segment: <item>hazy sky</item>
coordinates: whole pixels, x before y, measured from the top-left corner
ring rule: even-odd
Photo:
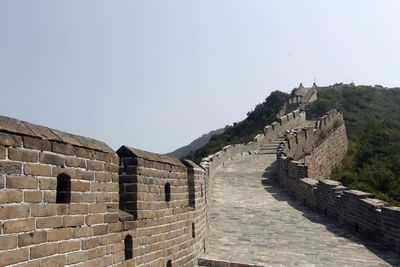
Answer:
[[[37,1],[1,0],[0,5],[0,114],[105,141],[116,150],[123,144],[155,152],[167,152],[188,143],[202,134],[243,119],[248,111],[261,102],[274,90],[290,91],[301,82],[310,86],[314,79],[321,85],[353,81],[357,84],[381,84],[389,87],[400,86],[400,1],[348,1],[281,1],[235,1],[231,0],[171,1],[164,0],[156,1]]]

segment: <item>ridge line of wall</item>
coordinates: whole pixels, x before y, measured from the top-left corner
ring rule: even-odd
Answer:
[[[347,146],[347,140],[345,126],[341,114],[331,110],[317,121],[314,128],[307,128],[294,132],[289,133],[278,149],[277,160],[277,171],[279,182],[287,192],[307,205],[323,214],[336,220],[355,232],[384,243],[396,251],[400,251],[400,227],[398,227],[400,220],[400,207],[389,207],[387,202],[373,198],[372,194],[346,188],[340,182],[323,179],[329,175],[334,166],[342,160],[345,154]],[[328,159],[326,155],[337,155]],[[339,125],[334,121],[339,118]],[[325,162],[318,162],[319,158]],[[325,170],[319,168],[323,165]]]

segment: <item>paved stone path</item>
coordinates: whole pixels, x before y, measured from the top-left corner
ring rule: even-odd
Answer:
[[[250,155],[242,156],[220,170],[212,180],[210,200],[210,240],[207,255],[203,258],[254,264],[265,266],[333,266],[337,267],[346,266],[400,266],[400,257],[375,243],[363,240],[337,224],[309,209],[290,197],[276,185],[271,172],[271,165],[277,157],[272,154]],[[270,165],[265,174],[264,170]]]

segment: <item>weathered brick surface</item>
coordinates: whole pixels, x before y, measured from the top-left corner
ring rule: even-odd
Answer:
[[[62,226],[63,222],[63,218],[60,216],[52,216],[54,217],[37,218],[36,221],[36,226],[38,229],[51,228],[58,228]]]
[[[40,176],[51,176],[51,167],[47,165],[41,164],[25,164],[24,167],[24,171],[25,175]]]
[[[13,134],[0,133],[0,145],[6,146],[21,147],[22,145],[22,139],[20,136],[12,135]]]
[[[13,264],[14,264],[28,260],[29,256],[29,249],[27,248],[24,248],[20,249],[4,251],[0,251],[0,266],[7,266]]]
[[[75,169],[71,168],[56,167],[52,167],[52,176],[55,177],[56,177],[61,174],[67,174],[71,179],[75,178]]]
[[[97,237],[92,238],[86,239],[82,241],[82,249],[90,249],[96,247],[100,245],[99,238]]]
[[[66,227],[73,227],[80,226],[84,225],[84,216],[80,215],[76,215],[72,216],[65,216],[63,219],[63,226]]]
[[[99,248],[95,248],[88,251],[88,259],[92,259],[101,257],[105,255],[106,255],[106,248],[104,247],[97,247]]]
[[[71,190],[74,191],[86,192],[90,191],[90,183],[85,181],[73,181],[71,184]]]
[[[136,186],[132,184],[123,176],[119,177],[119,157],[115,154],[103,143],[78,136],[74,136],[38,126],[28,125],[32,132],[29,136],[6,134],[0,140],[0,265],[21,264],[16,266],[122,266],[141,265],[156,266],[165,265],[165,258],[174,259],[174,266],[193,266],[202,248],[200,244],[205,238],[204,226],[197,226],[201,229],[194,242],[191,236],[191,224],[195,217],[197,222],[205,220],[206,207],[203,199],[198,193],[198,210],[188,209],[188,189],[186,168],[177,160],[158,155],[165,162],[159,162],[147,153],[148,159],[140,158],[126,161],[143,164],[139,168],[130,170],[136,178]],[[70,185],[65,183],[61,190],[71,187],[70,203],[56,203],[59,178],[59,174],[68,174]],[[124,240],[129,233],[133,238],[133,260],[125,261]],[[141,200],[134,204],[129,196],[120,197],[120,186],[135,196],[140,195]],[[143,220],[139,221],[131,214],[119,208],[124,205],[134,207]],[[164,187],[167,182],[171,184],[171,201],[166,204]],[[203,179],[204,170],[196,173]]]
[[[44,151],[51,151],[51,142],[49,142],[49,141],[36,138],[29,137],[25,136],[23,139],[24,147],[26,148]]]
[[[57,252],[57,244],[55,243],[47,243],[45,244],[37,245],[30,248],[30,255],[31,259],[43,258],[44,257],[56,254]]]
[[[13,148],[9,148],[8,151],[8,157],[10,160],[24,162],[38,162],[39,158],[39,152],[26,149]]]
[[[65,164],[68,168],[69,167],[86,168],[86,160],[81,158],[73,157],[66,157],[65,160]]]
[[[6,161],[0,161],[0,173],[3,174],[18,175],[22,173],[22,164],[18,162]]]
[[[21,247],[28,246],[45,242],[47,241],[47,232],[45,231],[37,231],[35,232],[27,233],[19,235],[18,238],[18,246]]]
[[[91,171],[86,171],[78,169],[77,169],[75,173],[76,175],[76,179],[85,180],[94,180],[95,176],[95,172]]]
[[[53,178],[38,178],[39,185],[39,189],[42,190],[56,190],[57,186],[57,180]]]
[[[61,267],[65,266],[66,262],[66,255],[55,255],[57,256],[53,256],[45,258],[41,260],[41,266],[50,266]]]
[[[89,210],[89,205],[87,204],[71,204],[69,205],[68,206],[68,214],[71,215],[84,214],[88,214]]]
[[[95,175],[95,180],[101,182],[111,182],[112,180],[112,173],[106,172],[96,172]]]
[[[53,165],[60,166],[64,166],[65,161],[65,157],[55,154],[51,153],[44,152],[40,153],[40,163]]]
[[[4,205],[5,206],[0,206],[0,219],[8,219],[21,218],[25,218],[29,217],[30,213],[30,206],[28,205],[20,205],[16,206]]]
[[[18,240],[16,235],[11,235],[13,236],[0,236],[0,251],[2,250],[13,249],[17,247],[17,244]]]
[[[73,234],[73,229],[71,228],[59,228],[61,229],[56,229],[50,230],[46,233],[48,233],[48,240],[49,242],[54,241],[67,240],[72,238]]]
[[[104,171],[105,167],[105,166],[104,162],[98,161],[88,160],[87,163],[87,168],[88,170],[97,171]]]
[[[91,227],[75,227],[77,228],[73,228],[73,237],[75,238],[88,237],[93,235],[93,228]]]
[[[14,189],[37,189],[38,187],[38,181],[35,177],[29,176],[7,176],[6,178],[6,182],[7,188]]]
[[[88,259],[88,252],[86,251],[80,251],[72,253],[71,253],[67,255],[67,264],[74,264],[82,262],[86,262]]]
[[[31,215],[34,217],[43,217],[54,216],[58,214],[58,206],[54,204],[40,205],[42,204],[34,204],[32,205],[31,206]]]
[[[58,253],[66,253],[68,252],[80,250],[81,244],[80,240],[74,240],[72,241],[66,241],[58,243]]]
[[[74,153],[74,149],[71,145],[67,144],[57,143],[52,143],[52,150],[53,152],[62,154],[67,155],[73,155]]]
[[[3,223],[3,233],[7,233],[5,234],[12,233],[17,233],[24,232],[33,231],[35,226],[35,220],[30,218],[28,219],[8,220]],[[17,215],[15,216],[19,216],[21,215]]]
[[[40,191],[25,191],[24,194],[24,202],[29,203],[39,203],[43,201],[43,193]]]
[[[94,215],[89,215],[85,217],[85,221],[87,225],[91,225],[103,223],[104,221],[104,215],[98,214]]]
[[[6,147],[2,146],[0,146],[0,160],[5,159],[6,159],[6,153],[7,155]]]
[[[11,203],[21,203],[22,201],[23,194],[22,193],[20,190],[7,190],[5,191],[0,191],[0,204]],[[1,181],[1,176],[0,179]]]

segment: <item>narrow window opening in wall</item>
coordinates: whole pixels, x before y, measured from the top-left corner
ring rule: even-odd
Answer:
[[[192,238],[195,238],[195,225],[193,221],[192,226]]]
[[[203,184],[201,184],[201,197],[205,196],[204,195],[203,188]]]
[[[359,232],[359,227],[358,223],[355,223],[354,226],[354,232],[357,233]]]
[[[195,194],[196,196],[195,187],[195,180],[194,173],[190,171],[188,171],[188,177],[187,175],[188,180],[188,184],[189,202],[189,207],[194,208],[195,208]]]
[[[71,180],[70,176],[64,173],[62,173],[57,176],[56,199],[56,203],[59,204],[63,204],[70,203],[71,201]]]
[[[127,235],[124,240],[124,244],[125,260],[128,260],[133,258],[133,240],[131,235]]]
[[[166,202],[170,202],[171,200],[171,187],[170,183],[166,183],[165,186],[165,200]]]
[[[172,267],[172,260],[168,260],[167,265],[166,263],[166,267]]]
[[[203,240],[203,252],[206,253],[206,247],[205,240]]]
[[[328,216],[328,211],[326,207],[324,210],[324,215],[327,216]]]

